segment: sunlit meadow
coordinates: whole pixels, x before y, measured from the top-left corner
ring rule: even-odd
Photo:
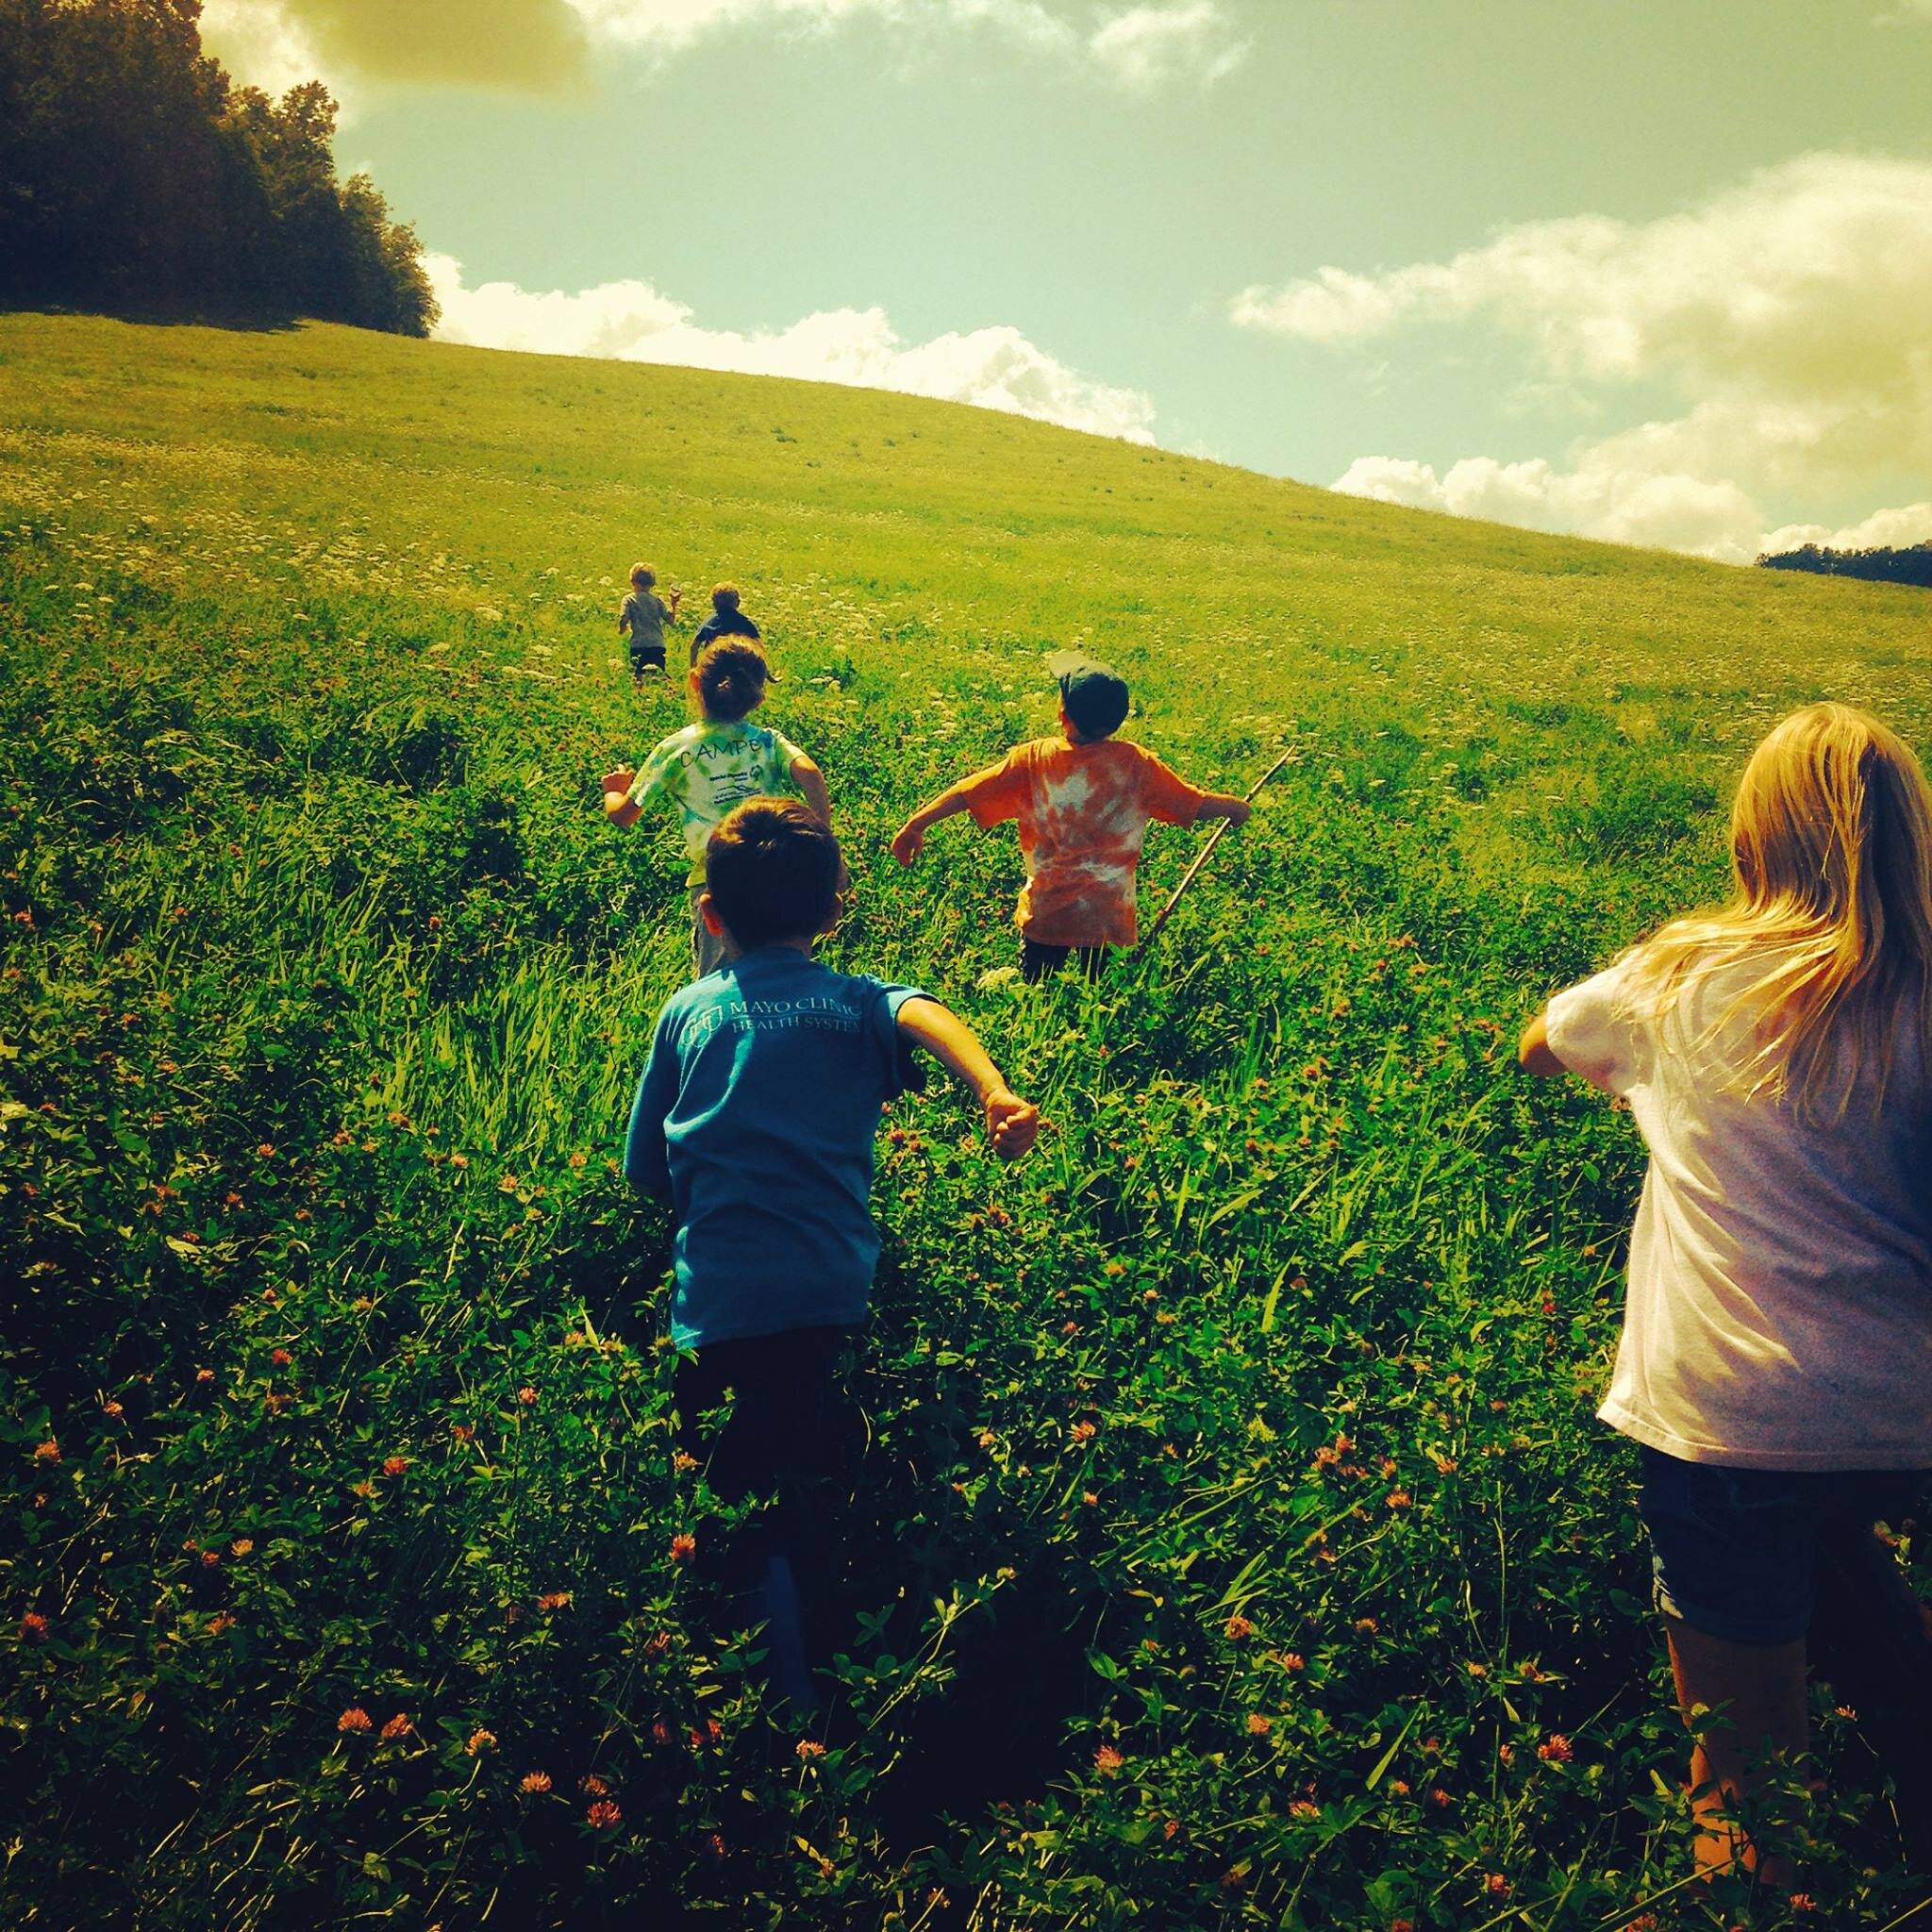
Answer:
[[[0,1918],[51,1926],[579,1925],[1442,1928],[1728,1925],[1736,1901],[1689,1892],[1682,1740],[1648,1606],[1629,1456],[1591,1416],[1611,1347],[1640,1148],[1626,1120],[1582,1091],[1531,1091],[1508,1049],[1533,1003],[1723,877],[1723,802],[1746,747],[1791,702],[1845,696],[1932,743],[1932,663],[1918,593],[1724,568],[1409,513],[985,412],[827,387],[477,353],[319,327],[258,334],[0,318]],[[596,781],[680,720],[674,690],[633,696],[612,620],[625,572],[642,557],[699,606],[714,576],[737,580],[782,673],[769,712],[824,766],[859,895],[828,957],[932,989],[965,1012],[1052,1126],[1029,1163],[999,1168],[953,1092],[897,1105],[880,1144],[883,1261],[839,1485],[808,1571],[829,1703],[808,1724],[767,1704],[750,1637],[684,1559],[724,1526],[695,1472],[674,1465],[658,1318],[668,1227],[615,1174],[624,1112],[658,1006],[687,972],[680,855],[667,826],[613,832]],[[1041,652],[1073,641],[1117,662],[1139,700],[1128,731],[1200,780],[1241,790],[1283,750],[1289,760],[1158,942],[1093,989],[1015,984],[1014,844],[947,824],[907,875],[884,841],[913,803],[1052,718]],[[1855,1714],[1819,1690],[1826,1794],[1801,1800],[1807,1904],[1759,1901],[1752,1924],[1882,1927],[1908,1911],[1887,1801]],[[1146,897],[1178,877],[1195,835],[1154,837]]]

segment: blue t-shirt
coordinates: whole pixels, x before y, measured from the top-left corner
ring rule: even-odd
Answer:
[[[691,647],[691,661],[694,665],[698,657],[707,645],[722,638],[735,636],[757,641],[761,640],[761,634],[755,623],[737,609],[715,612],[703,623],[694,634]]]
[[[681,1347],[862,1321],[880,1245],[869,1208],[876,1132],[883,1103],[924,1080],[896,1030],[897,1012],[921,990],[840,974],[789,947],[755,950],[675,992],[661,1010],[629,1124],[624,1169],[634,1185],[670,1196],[676,1218],[670,1334]]]

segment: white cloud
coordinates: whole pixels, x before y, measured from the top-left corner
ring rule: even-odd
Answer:
[[[1889,547],[1908,547],[1932,541],[1932,502],[1920,502],[1912,505],[1878,510],[1856,525],[1835,530],[1821,524],[1788,525],[1766,535],[1765,549],[1772,551],[1790,550],[1809,543],[1840,550]]]
[[[1105,12],[1048,0],[206,0],[204,41],[240,77],[275,91],[320,74],[351,105],[373,86],[467,86],[547,93],[584,82],[599,48],[617,47],[658,60],[671,59],[708,36],[735,28],[813,34],[866,24],[903,45],[959,32],[988,32],[1018,52],[1054,58],[1133,92],[1147,93],[1172,82],[1210,86],[1241,63],[1249,44],[1236,39],[1219,0],[1164,0]]]
[[[1089,39],[1089,49],[1099,64],[1132,92],[1150,93],[1174,80],[1190,80],[1206,87],[1227,75],[1245,59],[1253,42],[1236,40],[1217,0],[1168,0],[1168,4],[1137,5],[1106,20]]]
[[[1489,458],[1461,458],[1439,477],[1433,466],[1410,458],[1358,458],[1332,487],[1342,492],[1479,519],[1642,545],[1694,550],[1730,561],[1746,562],[1757,554],[1756,534],[1762,525],[1757,507],[1734,484],[1678,474],[1651,473],[1587,459],[1574,471],[1559,471],[1541,458],[1507,464]]]
[[[1642,528],[1643,539],[1733,558],[1754,555],[1765,533],[1754,501],[1758,492],[1842,496],[1873,492],[1903,469],[1932,469],[1932,165],[1847,154],[1809,154],[1766,171],[1690,211],[1638,225],[1588,215],[1514,226],[1451,258],[1363,275],[1330,266],[1277,289],[1249,288],[1231,304],[1236,324],[1328,345],[1373,341],[1418,325],[1486,322],[1524,341],[1548,380],[1597,390],[1640,380],[1674,386],[1686,408],[1678,417],[1645,423],[1578,450],[1567,470],[1531,481],[1519,466],[1470,458],[1467,489],[1493,475],[1524,498],[1524,520],[1610,537]],[[1378,458],[1349,471],[1387,481]]]
[[[575,292],[532,291],[503,280],[466,288],[459,264],[447,255],[430,254],[425,260],[443,313],[435,334],[441,340],[487,346],[770,375],[887,390],[976,405],[1138,442],[1152,443],[1153,402],[1141,391],[1109,386],[1073,371],[1011,326],[946,333],[924,343],[905,343],[880,308],[820,311],[775,332],[751,334],[705,328],[692,322],[691,309],[639,280],[612,282]]]
[[[200,25],[203,44],[239,80],[278,96],[291,86],[319,77],[322,64],[313,42],[281,7],[259,0],[205,0]],[[330,90],[341,101],[345,91],[337,77],[331,75]]]

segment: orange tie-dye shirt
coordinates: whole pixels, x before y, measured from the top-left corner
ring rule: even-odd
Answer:
[[[1114,739],[1076,746],[1062,737],[1030,741],[1014,748],[1002,762],[966,779],[961,788],[974,819],[982,829],[1016,819],[1026,874],[1015,918],[1024,936],[1041,944],[1060,946],[1131,945],[1137,938],[1136,873],[1148,822],[1191,824],[1208,794],[1189,784],[1143,747]]]

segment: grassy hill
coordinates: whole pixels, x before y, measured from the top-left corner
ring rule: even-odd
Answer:
[[[813,385],[476,352],[318,327],[258,334],[0,317],[0,1897],[8,1922],[51,1925],[705,1924],[1443,1927],[1728,1924],[1731,1901],[1686,1901],[1680,1740],[1650,1618],[1626,1455],[1590,1417],[1607,1363],[1639,1152],[1624,1123],[1580,1093],[1524,1091],[1507,1048],[1533,1002],[1722,878],[1722,800],[1749,743],[1794,701],[1842,695],[1932,742],[1932,673],[1919,592],[1718,566],[1424,515],[963,408]],[[953,1094],[897,1108],[879,1162],[886,1254],[811,1597],[832,1699],[807,1754],[672,1538],[722,1534],[715,1499],[672,1464],[656,1311],[669,1230],[613,1174],[623,1116],[658,1004],[685,975],[680,858],[664,827],[621,837],[596,809],[596,775],[679,721],[675,691],[633,697],[611,621],[625,570],[643,556],[699,606],[714,576],[738,580],[784,675],[769,709],[825,766],[859,897],[829,957],[941,991],[1054,1123],[1029,1164],[996,1170]],[[1128,673],[1139,736],[1197,779],[1237,787],[1286,746],[1291,761],[1160,942],[1095,989],[1012,985],[1014,847],[947,824],[908,876],[883,842],[914,802],[1052,719],[1041,651],[1078,641]],[[1820,1692],[1828,1795],[1805,1802],[1808,1890],[1830,1924],[1883,1926],[1908,1895],[1857,1726]],[[1178,876],[1192,836],[1155,837],[1145,898]]]

